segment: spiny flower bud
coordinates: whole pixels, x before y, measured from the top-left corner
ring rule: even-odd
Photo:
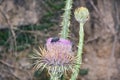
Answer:
[[[33,56],[33,59],[35,59],[35,68],[38,69],[42,69],[47,68],[50,75],[51,76],[61,77],[61,75],[68,70],[72,70],[74,65],[76,65],[76,57],[75,57],[73,52],[72,49],[72,44],[69,40],[61,38],[57,38],[58,37],[54,38],[49,38],[46,43],[45,45],[46,47],[42,49],[43,48],[38,48],[41,50],[35,50],[36,55]]]
[[[89,18],[89,13],[88,9],[84,7],[80,7],[80,8],[75,9],[74,16],[75,14],[75,18],[78,22],[82,22],[85,23]]]

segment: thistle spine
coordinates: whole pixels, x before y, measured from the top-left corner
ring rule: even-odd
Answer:
[[[73,0],[66,0],[66,4],[64,9],[65,11],[62,17],[63,17],[63,19],[61,23],[62,29],[60,35],[61,33],[61,38],[67,39],[67,38],[69,35],[69,30],[70,22],[70,18],[72,6]]]

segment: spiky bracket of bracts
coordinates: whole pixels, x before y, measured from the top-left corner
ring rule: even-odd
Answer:
[[[76,62],[77,59],[74,54],[71,48],[72,48],[72,45],[70,41],[65,39],[60,38],[59,40],[55,42],[50,42],[54,39],[53,38],[49,38],[46,43],[46,47],[43,48],[39,47],[39,50],[34,49],[35,54],[32,57],[33,60],[34,58],[35,62],[34,64],[36,65],[34,67],[37,71],[38,69],[43,70],[45,68],[47,69],[49,74],[53,77],[53,76],[56,77],[60,78],[63,74],[70,70],[73,71],[75,65],[78,65],[76,64],[77,60]]]

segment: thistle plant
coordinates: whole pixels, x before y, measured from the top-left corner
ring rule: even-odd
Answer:
[[[76,63],[76,57],[75,57],[73,52],[72,49],[72,44],[69,40],[61,38],[49,38],[46,42],[45,47],[46,45],[46,47],[42,49],[42,48],[39,47],[39,50],[36,50],[35,48],[34,52],[37,53],[31,58],[35,60],[35,67],[34,65],[35,69],[39,70],[37,69],[42,69],[47,68],[48,72],[50,75],[51,76],[51,80],[59,80],[59,78],[64,74],[62,73],[66,73],[66,71],[71,70],[73,69],[73,65],[74,67]]]
[[[66,3],[65,9],[64,9],[65,11],[63,15],[63,20],[61,24],[62,26],[61,34],[60,38],[58,37],[56,37],[48,38],[44,47],[42,49],[40,46],[38,50],[34,49],[35,54],[32,57],[32,59],[36,60],[34,61],[35,63],[33,64],[35,64],[34,68],[37,70],[42,70],[46,68],[47,69],[50,76],[50,80],[59,80],[61,76],[65,73],[65,75],[67,71],[72,71],[71,79],[69,80],[76,80],[77,76],[79,72],[80,65],[82,61],[82,53],[84,38],[84,29],[83,27],[85,23],[88,19],[89,17],[89,13],[87,9],[83,7],[79,8],[76,9],[74,13],[75,15],[76,20],[80,23],[79,39],[78,48],[77,57],[75,54],[72,50],[72,43],[71,41],[67,39],[69,35],[70,18],[71,11],[72,5],[72,0],[67,0]]]
[[[35,60],[35,66],[34,66],[36,70],[41,69],[42,71],[45,67],[47,69],[49,74],[50,74],[50,80],[59,80],[60,77],[65,73],[67,73],[65,72],[69,70],[73,71],[72,70],[75,65],[77,59],[76,58],[74,55],[74,52],[72,50],[72,45],[71,41],[66,38],[69,36],[69,32],[70,18],[71,11],[72,5],[72,0],[66,0],[66,5],[64,9],[65,11],[62,17],[63,19],[61,23],[62,29],[60,34],[61,34],[60,38],[57,37],[53,38],[48,38],[47,40],[44,48],[39,47],[39,50],[34,49],[36,50],[33,51],[37,54],[33,54],[35,55],[31,58]]]

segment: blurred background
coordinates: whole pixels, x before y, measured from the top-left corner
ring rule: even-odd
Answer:
[[[59,36],[59,35],[61,28],[60,24],[62,19],[61,17],[63,13],[63,9],[65,5],[65,0],[0,0],[0,80],[49,80],[49,75],[48,75],[46,70],[44,70],[41,74],[41,71],[35,71],[31,68],[31,64],[29,60],[29,55],[32,54],[32,48],[40,45],[43,46],[47,38],[55,36]],[[77,21],[75,20],[73,12],[74,12],[75,8],[83,6],[88,8],[90,13],[90,17],[89,21],[85,24],[84,29],[85,27],[85,38],[83,56],[83,61],[78,78],[78,80],[120,80],[120,0],[74,0],[73,5],[71,17],[70,34],[70,40],[74,43],[72,44],[77,45],[79,36],[78,33],[79,29],[79,25]],[[69,74],[67,78],[66,76],[66,80],[69,80]]]

